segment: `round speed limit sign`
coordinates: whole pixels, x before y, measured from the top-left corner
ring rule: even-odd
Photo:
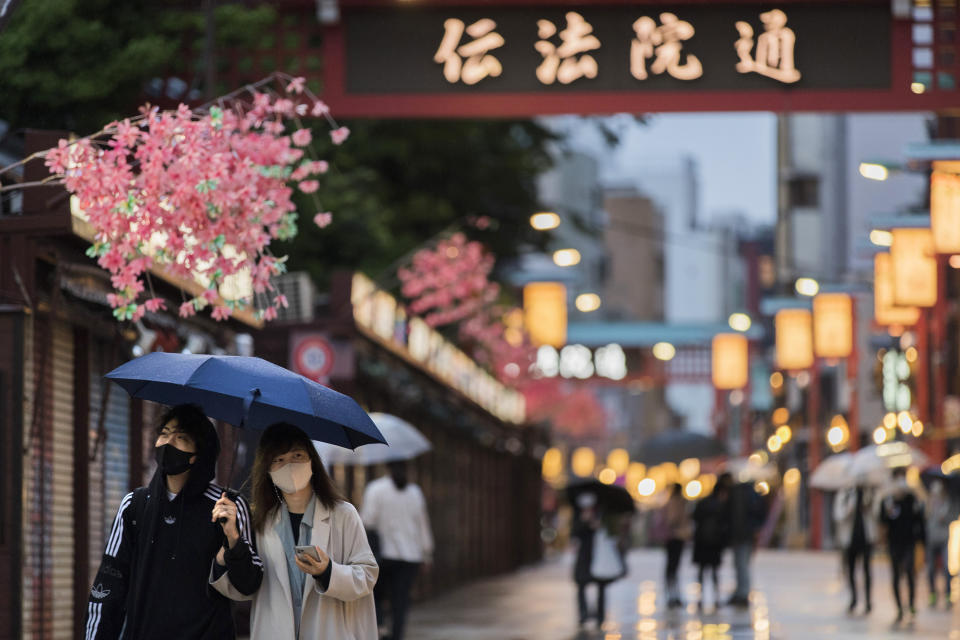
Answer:
[[[315,336],[302,339],[296,347],[294,354],[294,364],[298,373],[313,379],[326,377],[332,371],[334,363],[334,352],[328,341],[320,337]]]

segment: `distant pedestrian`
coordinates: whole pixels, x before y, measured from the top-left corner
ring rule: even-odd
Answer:
[[[657,514],[658,528],[658,536],[663,542],[666,554],[665,580],[666,584],[667,605],[671,608],[683,606],[678,579],[678,572],[685,544],[691,537],[693,525],[689,512],[688,504],[682,493],[682,484],[674,483],[670,490],[670,495],[666,503]]]
[[[402,640],[413,584],[421,566],[431,567],[434,545],[425,498],[420,488],[408,480],[406,461],[388,463],[389,474],[373,481],[366,486],[361,512],[365,526],[376,533],[379,544],[380,578],[375,588],[378,622],[381,627],[385,626],[384,600],[388,600],[390,604],[391,633],[388,637],[392,640]]]
[[[750,563],[756,543],[757,534],[763,525],[765,516],[765,506],[762,498],[756,491],[752,483],[739,483],[732,486],[728,507],[730,530],[730,541],[734,554],[736,573],[736,587],[734,593],[728,602],[731,606],[744,607],[749,606],[749,596],[751,588],[751,570]]]
[[[869,613],[872,609],[871,600],[871,556],[877,537],[877,524],[874,513],[873,490],[865,485],[848,488],[839,492],[834,501],[833,513],[836,529],[836,538],[842,549],[849,584],[850,600],[848,611],[853,612],[858,604],[858,594],[855,569],[858,560],[862,561],[864,580],[865,612]]]
[[[694,510],[693,519],[695,523],[693,561],[698,567],[698,580],[701,588],[699,605],[702,609],[706,600],[706,584],[704,580],[707,571],[711,572],[715,607],[719,605],[718,568],[721,562],[722,554],[729,542],[730,526],[728,509],[732,485],[732,476],[728,473],[724,473],[718,479],[713,492],[698,502]]]
[[[894,491],[881,501],[880,520],[886,526],[888,545],[892,569],[893,591],[898,610],[896,621],[900,622],[903,618],[903,604],[900,591],[900,580],[905,577],[908,584],[908,604],[912,615],[916,615],[915,602],[915,548],[917,543],[925,539],[924,529],[925,525],[923,504],[907,483],[905,469],[901,467],[894,470]]]
[[[950,523],[955,517],[953,506],[949,497],[946,493],[942,481],[936,479],[931,486],[926,512],[927,516],[926,525],[926,555],[929,586],[929,603],[931,607],[936,607],[938,599],[937,578],[937,568],[939,563],[941,572],[945,579],[945,603],[949,607],[950,602],[951,580],[946,554]]]
[[[578,542],[577,554],[574,566],[574,579],[577,585],[579,624],[582,628],[590,618],[594,618],[599,630],[605,619],[605,590],[608,584],[623,576],[626,572],[623,556],[621,533],[615,525],[616,518],[604,518],[604,514],[598,507],[596,495],[592,493],[581,493],[576,500],[577,511],[571,534]],[[595,584],[597,594],[595,611],[591,616],[586,597],[586,589],[591,584]]]

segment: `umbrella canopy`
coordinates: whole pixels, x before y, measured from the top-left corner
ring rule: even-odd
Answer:
[[[598,509],[611,513],[632,513],[635,508],[634,500],[627,490],[622,486],[602,483],[593,478],[569,484],[566,489],[566,495],[571,504],[576,507],[578,497],[583,494],[592,493],[596,498]]]
[[[945,474],[939,464],[929,466],[925,469],[921,471],[921,479],[928,488],[936,480],[943,482],[945,486],[951,493],[955,494],[960,493],[960,473],[956,472]]]
[[[846,451],[830,456],[820,463],[810,476],[809,485],[814,488],[827,491],[835,491],[854,486],[856,479],[851,470],[854,455]]]
[[[889,480],[892,468],[914,466],[923,468],[929,465],[929,459],[925,454],[903,442],[892,442],[878,445],[870,445],[862,448],[854,454],[850,469],[853,476],[858,479],[867,479],[875,484],[882,484]]]
[[[412,459],[432,449],[430,442],[414,427],[397,416],[384,413],[373,413],[369,415],[389,444],[367,444],[352,451],[326,443],[318,442],[314,443],[319,455],[325,464],[371,465]]]
[[[641,445],[636,460],[649,466],[667,462],[678,463],[687,458],[710,458],[724,455],[726,451],[722,443],[717,439],[701,434],[679,429],[669,429],[649,439]]]
[[[104,376],[118,384],[134,397],[169,405],[192,403],[199,405],[208,416],[240,427],[261,430],[276,422],[286,422],[299,427],[311,438],[351,449],[369,443],[384,443],[385,439],[371,419],[353,399],[281,367],[259,358],[239,356],[220,356],[154,352],[123,364]]]

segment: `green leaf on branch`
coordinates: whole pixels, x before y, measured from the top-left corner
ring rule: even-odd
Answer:
[[[215,190],[218,185],[218,179],[207,179],[201,181],[196,185],[195,189],[200,193],[208,193],[213,190]]]

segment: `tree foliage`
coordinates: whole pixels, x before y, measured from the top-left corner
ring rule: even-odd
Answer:
[[[306,224],[293,242],[276,250],[290,254],[290,269],[309,271],[318,284],[324,285],[335,268],[361,269],[378,279],[384,287],[398,284],[391,277],[407,254],[444,231],[462,231],[485,244],[499,259],[515,255],[521,243],[540,244],[545,238],[530,229],[528,219],[537,207],[536,177],[551,165],[547,146],[553,134],[533,121],[430,121],[364,120],[350,122],[350,142],[332,150],[319,149],[320,156],[330,158],[331,169],[321,184],[322,207],[334,212],[332,225],[322,230]]]
[[[204,17],[195,10],[171,8],[169,3],[134,0],[30,0],[20,4],[0,38],[0,117],[16,129],[28,127],[69,130],[83,135],[100,129],[104,124],[131,115],[146,97],[144,90],[151,80],[175,74],[189,86],[198,90],[203,72],[201,64],[188,64],[186,52],[197,47],[197,39],[203,35]],[[223,5],[216,10],[217,46],[236,46],[268,26],[275,18],[273,9],[265,6],[249,9],[239,5]]]

